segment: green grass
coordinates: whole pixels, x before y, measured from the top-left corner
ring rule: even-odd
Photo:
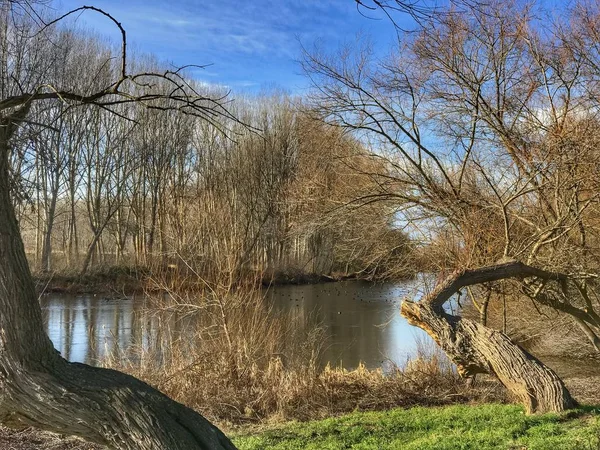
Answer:
[[[288,424],[250,434],[245,433],[234,436],[234,442],[240,450],[261,450],[265,449],[284,450],[333,450],[344,449],[367,450],[399,449],[406,450],[451,450],[466,449],[483,450],[494,449],[533,450],[600,450],[600,408],[586,407],[560,414],[549,414],[538,416],[526,416],[519,406],[494,404],[477,406],[420,407],[379,412],[356,413],[320,421]]]

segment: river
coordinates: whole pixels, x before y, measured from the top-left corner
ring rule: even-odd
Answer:
[[[414,282],[398,283],[372,283],[357,281],[295,286],[278,286],[268,290],[268,299],[278,311],[289,313],[297,326],[313,326],[318,322],[325,330],[321,363],[353,369],[361,362],[370,368],[384,367],[392,363],[402,366],[415,351],[417,339],[427,339],[424,333],[408,324],[399,314],[400,301],[405,295],[414,296]],[[57,349],[67,360],[95,364],[108,354],[126,356],[136,348],[147,346],[160,333],[168,332],[183,336],[194,331],[194,320],[189,316],[182,318],[147,313],[147,300],[142,296],[113,299],[95,295],[72,296],[61,294],[48,294],[40,299],[47,332]]]

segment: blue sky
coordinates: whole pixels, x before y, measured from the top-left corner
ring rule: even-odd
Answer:
[[[54,5],[61,12],[89,3],[105,10],[120,20],[127,32],[130,46],[137,51],[155,54],[161,60],[179,65],[192,64],[213,64],[206,69],[194,71],[195,78],[208,83],[226,85],[237,91],[258,91],[275,87],[284,89],[292,93],[301,93],[309,85],[302,75],[298,62],[301,44],[310,47],[318,40],[327,48],[334,49],[345,42],[352,42],[358,33],[371,36],[373,41],[385,49],[395,33],[390,23],[374,12],[371,16],[379,16],[379,20],[369,20],[358,12],[354,0],[173,0],[169,1],[149,0],[97,0],[84,3],[76,0],[62,0]],[[110,35],[117,41],[119,35],[113,24],[98,14],[87,12],[76,22],[103,35]]]

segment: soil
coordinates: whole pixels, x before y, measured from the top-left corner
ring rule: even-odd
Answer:
[[[4,427],[0,427],[0,449],[5,450],[98,450],[106,448],[104,447],[84,442],[80,439],[42,431],[34,429],[28,429],[20,431],[12,430]]]

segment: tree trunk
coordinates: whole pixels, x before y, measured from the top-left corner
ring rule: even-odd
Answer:
[[[42,244],[41,261],[41,271],[46,272],[50,271],[52,266],[52,235],[55,218],[56,206],[58,194],[58,190],[56,189],[51,192],[50,204],[46,213],[46,221]]]
[[[15,427],[32,426],[56,432],[77,435],[87,440],[121,450],[156,450],[235,449],[232,443],[215,427],[194,411],[174,401],[141,381],[120,372],[68,362],[58,356],[49,365],[38,365],[34,368],[25,368],[14,360],[7,364],[7,358],[3,356],[1,366],[7,373],[0,382],[3,392],[0,408],[0,419],[6,425]]]
[[[101,232],[97,232],[95,229],[93,238],[87,249],[85,257],[80,271],[80,275],[85,275],[88,271],[89,267],[92,262],[92,259],[97,249],[97,245],[101,235]]]
[[[9,140],[17,123],[25,117],[27,110],[27,105],[16,112],[11,119],[0,117],[0,421],[10,426],[34,426],[51,431],[76,435],[93,442],[124,450],[152,450],[235,449],[227,437],[198,413],[172,400],[148,385],[128,375],[112,370],[96,368],[81,364],[68,362],[59,355],[44,332],[41,312],[9,194],[8,159]]]
[[[460,271],[450,276],[436,287],[433,291],[419,302],[404,300],[401,307],[401,314],[411,324],[417,326],[427,332],[457,366],[459,373],[463,376],[469,377],[479,373],[486,373],[496,375],[505,387],[523,403],[528,413],[558,412],[574,407],[576,404],[562,381],[553,371],[512,341],[503,333],[485,326],[474,321],[448,314],[443,309],[444,303],[462,288],[466,286],[508,278],[519,278],[536,277],[555,280],[562,280],[564,275],[547,272],[515,261],[468,271]]]
[[[470,377],[478,373],[486,373],[496,375],[505,387],[522,402],[528,413],[558,412],[574,407],[575,403],[562,381],[553,371],[512,341],[504,333],[484,326],[474,321],[446,314],[439,315],[428,305],[408,301],[404,301],[400,312],[411,325],[415,325],[427,332],[438,344],[456,365],[461,376]]]
[[[79,258],[79,246],[77,222],[75,192],[75,175],[71,172],[69,183],[69,200],[70,206],[69,234],[68,255],[69,260],[68,263],[70,268],[71,268],[77,265]]]

